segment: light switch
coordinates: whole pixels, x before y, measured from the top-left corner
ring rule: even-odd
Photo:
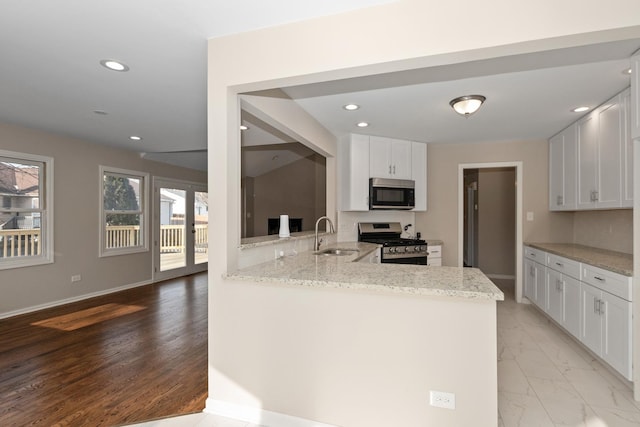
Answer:
[[[528,212],[527,211],[526,216],[527,221],[533,221],[534,219],[534,212]]]

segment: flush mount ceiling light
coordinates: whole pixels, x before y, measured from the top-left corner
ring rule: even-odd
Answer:
[[[347,104],[343,106],[344,109],[350,111],[358,110],[360,107],[359,105],[355,104]]]
[[[467,117],[475,113],[480,107],[486,99],[486,97],[479,95],[469,95],[456,98],[450,101],[451,107],[459,114]]]
[[[135,141],[141,141],[143,137],[137,136],[133,135],[135,136],[130,136],[129,139]]]
[[[244,125],[240,125],[240,127],[239,127],[241,131],[248,130],[249,128],[249,127]]]
[[[628,75],[632,74],[632,68],[629,68],[622,71],[622,73],[626,75]]]
[[[121,62],[115,60],[109,59],[105,59],[100,61],[100,64],[106,68],[107,68],[114,71],[125,72],[129,70],[129,67],[125,64]]]
[[[590,109],[590,107],[584,106],[580,106],[582,107],[577,107],[571,110],[572,112],[576,112],[577,113],[586,111]]]
[[[357,123],[357,126],[362,128],[370,126],[369,125],[369,123],[365,122],[361,122]]]

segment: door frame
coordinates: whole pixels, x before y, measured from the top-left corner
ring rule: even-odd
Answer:
[[[523,161],[514,161],[512,162],[467,163],[459,164],[458,171],[458,266],[463,268],[464,246],[464,199],[465,195],[464,186],[464,169],[471,169],[500,168],[509,168],[514,167],[516,171],[516,261],[516,272],[515,288],[516,302],[522,303],[523,282],[522,284],[522,259],[523,251],[522,230],[523,176]]]
[[[193,250],[192,239],[193,233],[185,232],[186,266],[166,271],[160,271],[160,253],[159,249],[160,215],[160,198],[158,194],[160,187],[174,186],[178,189],[184,190],[188,193],[195,194],[195,192],[208,192],[207,184],[170,178],[154,176],[152,190],[153,217],[152,222],[152,273],[153,281],[165,280],[188,275],[208,270],[208,262],[197,264],[189,262],[191,256],[195,261]],[[194,198],[188,195],[185,200],[185,228],[188,224],[188,219],[186,213],[191,209],[191,214],[194,214],[193,210]]]

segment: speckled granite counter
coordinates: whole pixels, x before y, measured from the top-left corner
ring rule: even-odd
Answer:
[[[357,242],[342,243],[328,246],[330,247],[360,250],[356,253],[348,256],[330,256],[316,255],[312,252],[301,253],[295,256],[280,258],[276,260],[243,269],[227,275],[228,280],[248,280],[256,282],[279,282],[284,284],[311,287],[322,287],[378,291],[399,294],[409,294],[431,296],[439,296],[489,300],[504,300],[504,294],[478,269],[451,267],[435,267],[395,264],[372,264],[364,262],[353,262],[365,257],[376,249],[379,245]]]
[[[633,276],[633,255],[624,253],[574,244],[540,243],[533,243],[527,242],[525,245],[550,253],[580,262],[628,276]]]

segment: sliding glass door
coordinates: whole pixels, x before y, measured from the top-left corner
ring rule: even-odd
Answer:
[[[208,245],[208,196],[206,186],[182,181],[155,178],[154,183],[154,279],[162,279],[183,276],[207,269]]]

